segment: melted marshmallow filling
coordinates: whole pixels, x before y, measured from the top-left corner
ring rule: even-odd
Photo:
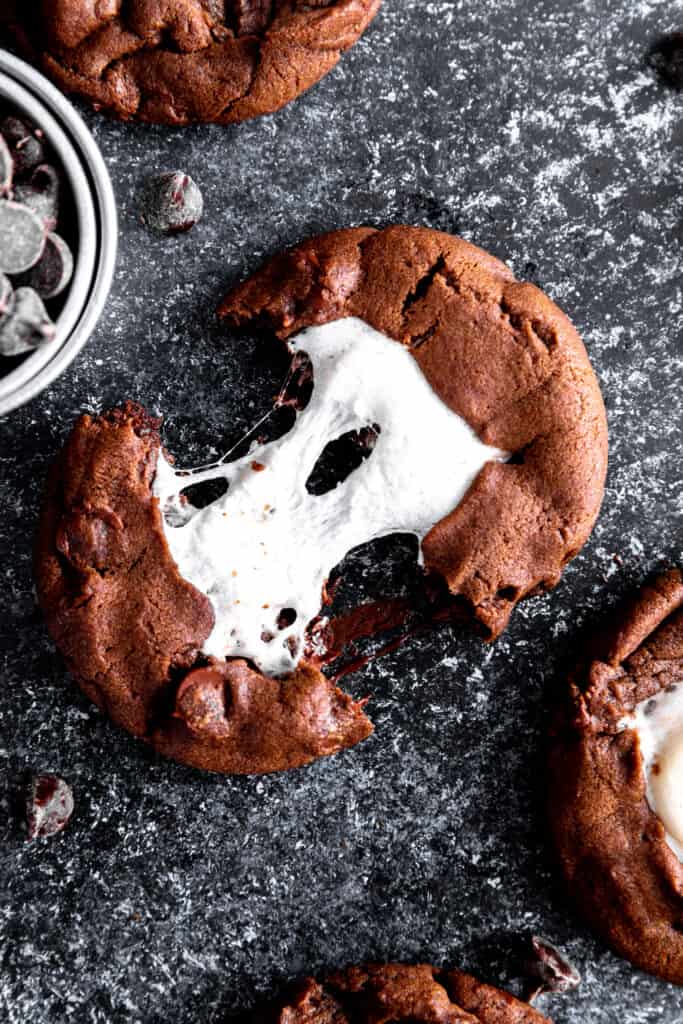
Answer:
[[[332,569],[356,546],[393,533],[412,533],[421,541],[434,525],[456,507],[486,461],[506,459],[507,454],[482,443],[467,423],[447,407],[431,388],[412,355],[402,346],[355,317],[304,330],[288,342],[292,354],[307,353],[313,369],[313,395],[287,434],[277,440],[253,447],[245,457],[196,471],[175,470],[160,453],[154,486],[163,516],[165,537],[181,575],[211,600],[216,623],[202,650],[211,657],[248,657],[264,672],[275,676],[293,670],[303,653],[306,627],[320,610],[323,587]],[[380,428],[373,448],[361,464],[333,489],[321,494],[309,493],[306,484],[325,446],[347,432]],[[194,483],[217,478],[227,481],[227,493],[200,510],[181,500],[180,491]]]
[[[624,719],[623,726],[636,731],[642,758],[648,804],[664,826],[666,843],[683,863],[683,686],[673,685],[637,705],[633,714]]]

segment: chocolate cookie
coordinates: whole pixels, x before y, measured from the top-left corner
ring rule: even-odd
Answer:
[[[256,1011],[252,1018],[254,1024],[386,1024],[402,1022],[418,1024],[550,1024],[548,1019],[528,1004],[497,988],[481,983],[475,978],[458,970],[439,970],[428,965],[371,964],[355,967],[330,975],[321,982],[308,978],[289,996],[278,1003]]]
[[[631,605],[623,610],[613,626],[597,635],[591,657],[571,675],[569,704],[559,720],[550,761],[549,811],[560,861],[572,898],[594,928],[616,951],[641,968],[678,984],[683,984],[683,808],[680,785],[683,756],[683,573],[674,569],[645,586]]]
[[[291,429],[270,444],[255,439],[244,456],[196,471],[178,470],[162,450],[155,422],[134,405],[97,417],[82,417],[52,472],[37,548],[38,592],[51,632],[85,691],[119,723],[163,753],[201,768],[232,772],[261,772],[293,767],[355,744],[373,728],[359,704],[343,694],[320,672],[355,638],[465,617],[491,639],[499,635],[519,599],[553,586],[589,534],[601,501],[606,463],[606,425],[599,389],[581,341],[565,316],[534,285],[518,283],[503,264],[464,241],[426,229],[344,230],[308,242],[270,262],[223,301],[220,313],[235,328],[261,324],[287,341],[294,360],[277,404],[293,409]],[[329,603],[328,576],[351,548],[396,532],[414,534],[420,545],[419,596],[362,606],[340,620],[319,613]],[[354,453],[343,474],[320,487],[316,469],[340,446]],[[188,498],[194,484],[216,479],[227,493],[199,509]]]
[[[78,94],[120,119],[169,124],[201,122],[232,123],[276,111],[317,82],[337,64],[341,54],[355,43],[379,9],[380,0],[137,0],[133,4],[117,0],[38,0],[34,3],[3,0],[0,23],[10,30],[26,52],[64,91]]]
[[[235,329],[262,325],[284,340],[306,327],[356,317],[409,351],[435,394],[491,448],[508,453],[504,460],[488,461],[459,505],[433,528],[423,542],[424,566],[446,580],[450,593],[462,597],[492,639],[500,634],[519,599],[555,587],[566,564],[579,552],[590,533],[602,500],[607,456],[607,435],[604,408],[599,388],[581,339],[563,312],[534,285],[517,281],[507,266],[484,251],[456,237],[428,229],[397,225],[380,231],[369,228],[345,230],[314,238],[275,258],[226,297],[218,311]]]

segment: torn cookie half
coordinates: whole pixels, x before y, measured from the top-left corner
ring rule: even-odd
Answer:
[[[247,1017],[254,1024],[392,1024],[402,1022],[413,1024],[552,1024],[547,1018],[529,1004],[500,989],[483,983],[474,977],[456,969],[442,970],[426,964],[368,964],[336,972],[319,981],[309,977],[276,1002],[257,1009]]]
[[[617,952],[643,969],[675,983],[683,985],[683,806],[681,779],[683,764],[683,574],[676,568],[655,578],[615,614],[613,623],[595,638],[593,654],[572,674],[567,702],[557,721],[550,759],[549,813],[560,862],[572,899],[593,927]]]
[[[606,465],[606,427],[601,395],[583,345],[567,318],[534,286],[517,282],[506,266],[465,241],[425,229],[398,227],[384,230],[354,229],[315,238],[276,258],[226,297],[219,312],[233,328],[273,331],[291,351],[291,368],[276,403],[292,409],[290,429],[271,442],[255,439],[241,458],[228,456],[199,470],[179,468],[161,447],[157,422],[133,404],[99,417],[82,417],[52,472],[37,552],[38,589],[50,629],[85,690],[120,724],[168,755],[201,768],[229,772],[263,772],[291,768],[351,746],[372,732],[364,710],[321,671],[359,637],[468,618],[490,640],[502,632],[517,601],[556,584],[564,566],[586,541],[600,506]],[[327,615],[330,575],[352,549],[396,532],[417,538],[419,596],[360,606],[341,618]],[[224,493],[200,507],[192,501],[193,486],[208,483]],[[331,478],[319,469],[331,460],[344,468]]]

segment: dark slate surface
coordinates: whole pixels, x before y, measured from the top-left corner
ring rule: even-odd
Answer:
[[[394,0],[335,74],[279,115],[234,129],[161,130],[123,126],[87,115],[114,178],[120,213],[121,249],[116,282],[106,314],[85,353],[53,388],[0,425],[2,584],[2,674],[0,764],[4,804],[0,861],[1,1017],[12,1024],[70,1021],[155,1024],[212,1022],[293,976],[370,958],[403,958],[462,964],[492,981],[515,984],[517,936],[533,929],[560,943],[574,957],[585,978],[577,994],[545,1002],[558,1024],[683,1022],[683,994],[619,961],[575,918],[553,870],[540,801],[541,751],[549,698],[586,624],[655,568],[681,557],[681,168],[683,99],[649,71],[644,55],[660,33],[683,27],[683,4],[669,0],[484,0],[478,3]],[[132,396],[166,415],[165,438],[185,463],[214,455],[266,408],[281,366],[269,369],[261,351],[217,328],[212,312],[225,287],[281,247],[324,228],[399,220],[460,232],[545,288],[576,320],[604,388],[611,430],[611,465],[604,509],[594,535],[555,593],[520,607],[507,634],[490,649],[455,632],[418,640],[349,681],[355,693],[371,692],[376,735],[352,752],[286,776],[244,779],[210,777],[152,758],[141,745],[111,727],[70,682],[39,620],[31,584],[30,545],[44,473],[76,415]],[[189,236],[170,241],[152,238],[137,221],[136,197],[145,174],[178,166],[192,174],[205,190],[206,218]],[[12,802],[23,772],[32,768],[60,771],[73,785],[78,809],[67,834],[32,846],[21,837]],[[355,560],[368,593],[382,581],[366,556]]]

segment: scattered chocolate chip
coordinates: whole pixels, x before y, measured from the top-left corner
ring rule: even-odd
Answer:
[[[46,231],[53,231],[57,225],[59,210],[59,201],[60,179],[56,170],[51,164],[42,164],[36,167],[27,181],[16,186],[14,193],[15,201],[29,208],[43,221]]]
[[[48,774],[43,774],[32,777],[26,803],[26,812],[27,832],[29,840],[51,836],[63,830],[71,818],[74,808],[73,794],[67,783],[59,776]]]
[[[0,321],[0,355],[11,356],[25,354],[55,339],[55,326],[50,318],[40,297],[36,292],[27,287],[21,287],[14,292],[8,311]]]
[[[73,274],[74,262],[72,254],[66,242],[56,233],[49,233],[46,238],[43,253],[38,263],[19,280],[20,284],[25,285],[35,290],[42,299],[47,300],[51,299],[62,293],[69,283]]]
[[[27,173],[43,161],[44,157],[44,149],[40,132],[21,119],[9,114],[0,121],[0,133],[3,137],[12,155],[16,175],[21,176]]]
[[[150,228],[163,234],[170,235],[181,233],[189,230],[199,221],[203,212],[203,200],[201,192],[193,180],[181,171],[174,171],[161,174],[148,180],[144,189],[142,197],[141,220]]]
[[[545,993],[565,993],[577,987],[581,980],[579,973],[560,951],[547,940],[538,936],[531,936],[532,951],[526,963],[526,969],[528,974],[540,980],[540,984],[536,986],[528,998],[529,1002]]]
[[[42,221],[34,212],[14,201],[2,200],[0,204],[0,271],[9,274],[17,274],[25,272],[37,263],[42,254],[45,242],[45,232]]]
[[[652,48],[649,55],[650,64],[654,67],[662,81],[671,86],[678,89],[683,89],[683,32],[674,32],[659,39]]]
[[[13,177],[13,162],[10,150],[1,134],[0,136],[0,197],[9,195],[11,189]]]

